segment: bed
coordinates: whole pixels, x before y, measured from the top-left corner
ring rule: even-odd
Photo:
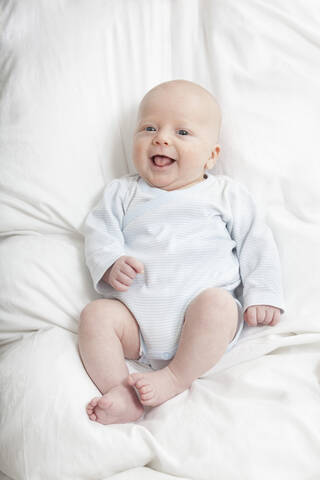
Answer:
[[[318,1],[242,0],[116,0],[55,0],[3,0],[0,4],[1,25],[0,74],[0,460],[1,480],[129,480],[134,479],[149,480],[265,480],[318,480],[320,476],[320,321],[319,312],[320,258],[319,122],[320,118],[320,9]],[[159,82],[182,77],[199,83],[216,95],[223,111],[220,161],[213,173],[226,174],[246,184],[274,234],[282,262],[286,309],[277,327],[247,327],[236,347],[226,354],[210,372],[194,382],[191,388],[157,408],[147,410],[143,419],[131,424],[104,426],[90,421],[85,412],[86,403],[99,392],[83,368],[77,348],[77,332],[80,312],[89,301],[98,298],[85,265],[83,247],[83,221],[109,180],[134,170],[130,157],[132,133],[138,102],[144,93]],[[139,370],[137,364],[128,361],[130,372]]]

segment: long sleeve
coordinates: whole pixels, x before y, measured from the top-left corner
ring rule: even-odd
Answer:
[[[98,293],[103,294],[104,289],[103,282],[100,280],[106,271],[120,256],[125,255],[124,244],[124,239],[122,233],[122,221],[124,213],[123,198],[123,191],[121,183],[117,179],[110,182],[105,188],[102,197],[98,203],[85,219],[84,227],[85,243],[85,254],[86,262],[93,280],[94,287]]]
[[[227,195],[231,213],[229,221],[227,223],[227,228],[231,236],[236,241],[236,250],[240,267],[240,274],[243,287],[242,297],[244,312],[250,305],[269,305],[280,308],[283,314],[284,308],[280,260],[276,244],[270,229],[258,213],[253,200],[249,192],[244,186],[237,182],[232,182],[227,187]]]

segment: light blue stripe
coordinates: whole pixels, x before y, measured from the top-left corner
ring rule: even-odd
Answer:
[[[160,191],[158,195],[154,198],[141,205],[131,209],[125,214],[123,221],[123,231],[127,227],[129,223],[135,219],[144,215],[154,209],[167,203],[172,203],[172,195],[168,196],[166,191]]]

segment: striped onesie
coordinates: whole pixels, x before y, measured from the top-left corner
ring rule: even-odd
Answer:
[[[187,188],[168,191],[151,186],[137,174],[129,174],[108,183],[99,202],[86,218],[84,226],[86,262],[92,277],[96,291],[106,298],[114,298],[123,302],[133,314],[139,326],[144,349],[144,357],[150,360],[170,360],[176,351],[186,309],[191,301],[202,291],[211,287],[224,288],[233,295],[239,307],[239,318],[238,335],[242,327],[242,313],[251,305],[271,305],[283,309],[281,274],[278,252],[271,231],[258,215],[251,196],[244,186],[227,176],[206,174],[204,180]],[[144,264],[144,273],[137,275],[127,291],[119,292],[101,280],[105,272],[122,255],[134,256]]]

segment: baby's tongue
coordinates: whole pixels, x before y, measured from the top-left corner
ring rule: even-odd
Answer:
[[[158,166],[165,166],[170,164],[174,161],[170,158],[165,156],[155,156],[154,159],[154,163]]]

